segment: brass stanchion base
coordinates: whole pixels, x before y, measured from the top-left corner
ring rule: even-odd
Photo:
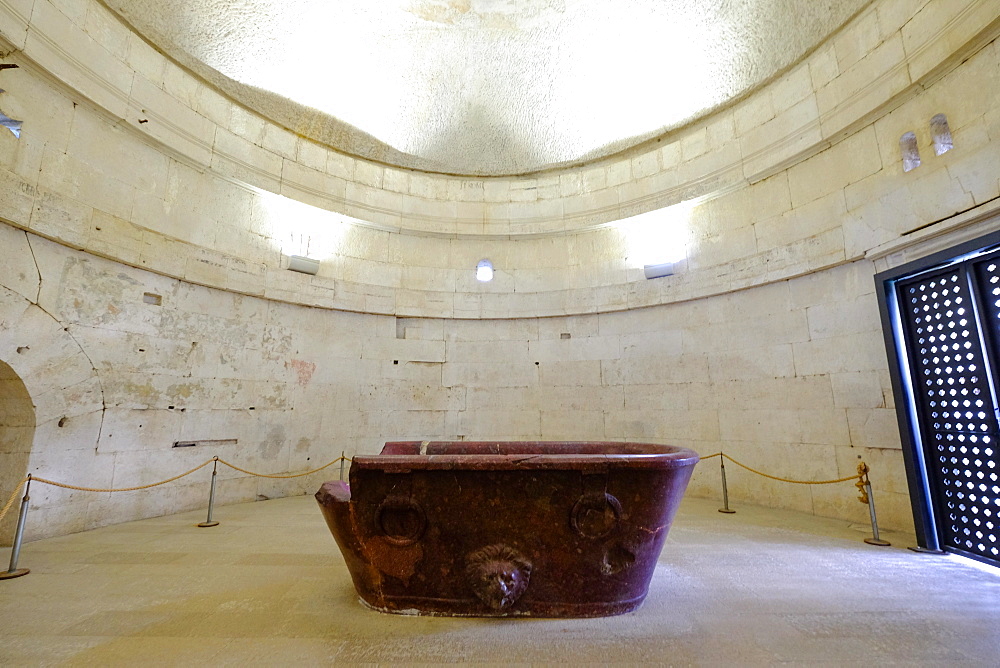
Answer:
[[[26,575],[30,572],[30,569],[22,568],[24,569],[17,569],[13,571],[0,572],[0,580],[11,579],[19,577]]]
[[[865,543],[878,546],[890,546],[891,544],[890,542],[879,539],[871,538],[865,538],[864,541]]]
[[[721,508],[717,510],[719,511],[717,512],[728,514],[733,514],[737,511],[727,508]]]
[[[219,525],[219,521],[214,521],[210,522],[203,522],[196,525],[196,526],[201,527],[213,527]]]

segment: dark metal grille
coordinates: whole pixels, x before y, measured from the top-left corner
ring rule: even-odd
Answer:
[[[923,444],[942,547],[990,560],[1000,557],[997,522],[1000,511],[1000,489],[997,482],[997,454],[1000,438],[989,373],[966,264],[960,264],[898,284],[900,310],[909,345],[913,389]],[[996,310],[992,319],[1000,329],[1000,264],[990,262],[977,265],[985,273],[996,272],[984,278],[998,291],[991,302]]]

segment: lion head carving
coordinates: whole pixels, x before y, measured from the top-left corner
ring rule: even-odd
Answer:
[[[531,563],[509,546],[498,544],[485,547],[468,555],[466,570],[467,579],[475,595],[492,610],[501,611],[513,605],[521,596],[527,588],[532,567]]]

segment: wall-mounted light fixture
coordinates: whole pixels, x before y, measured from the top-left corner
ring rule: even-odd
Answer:
[[[320,264],[319,261],[304,256],[290,255],[288,269],[294,271],[311,275],[317,275]]]
[[[476,279],[481,282],[487,282],[492,280],[494,272],[492,263],[487,259],[483,259],[477,264],[476,273]]]
[[[672,275],[674,272],[674,263],[661,263],[663,264],[644,265],[644,274],[646,279],[653,279]]]

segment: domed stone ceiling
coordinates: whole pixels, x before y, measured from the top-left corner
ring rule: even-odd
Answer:
[[[242,103],[294,131],[354,155],[404,167],[455,174],[480,175],[519,174],[602,158],[674,129],[753,89],[802,57],[870,1],[859,0],[382,0],[106,0],[107,4],[158,47]]]

